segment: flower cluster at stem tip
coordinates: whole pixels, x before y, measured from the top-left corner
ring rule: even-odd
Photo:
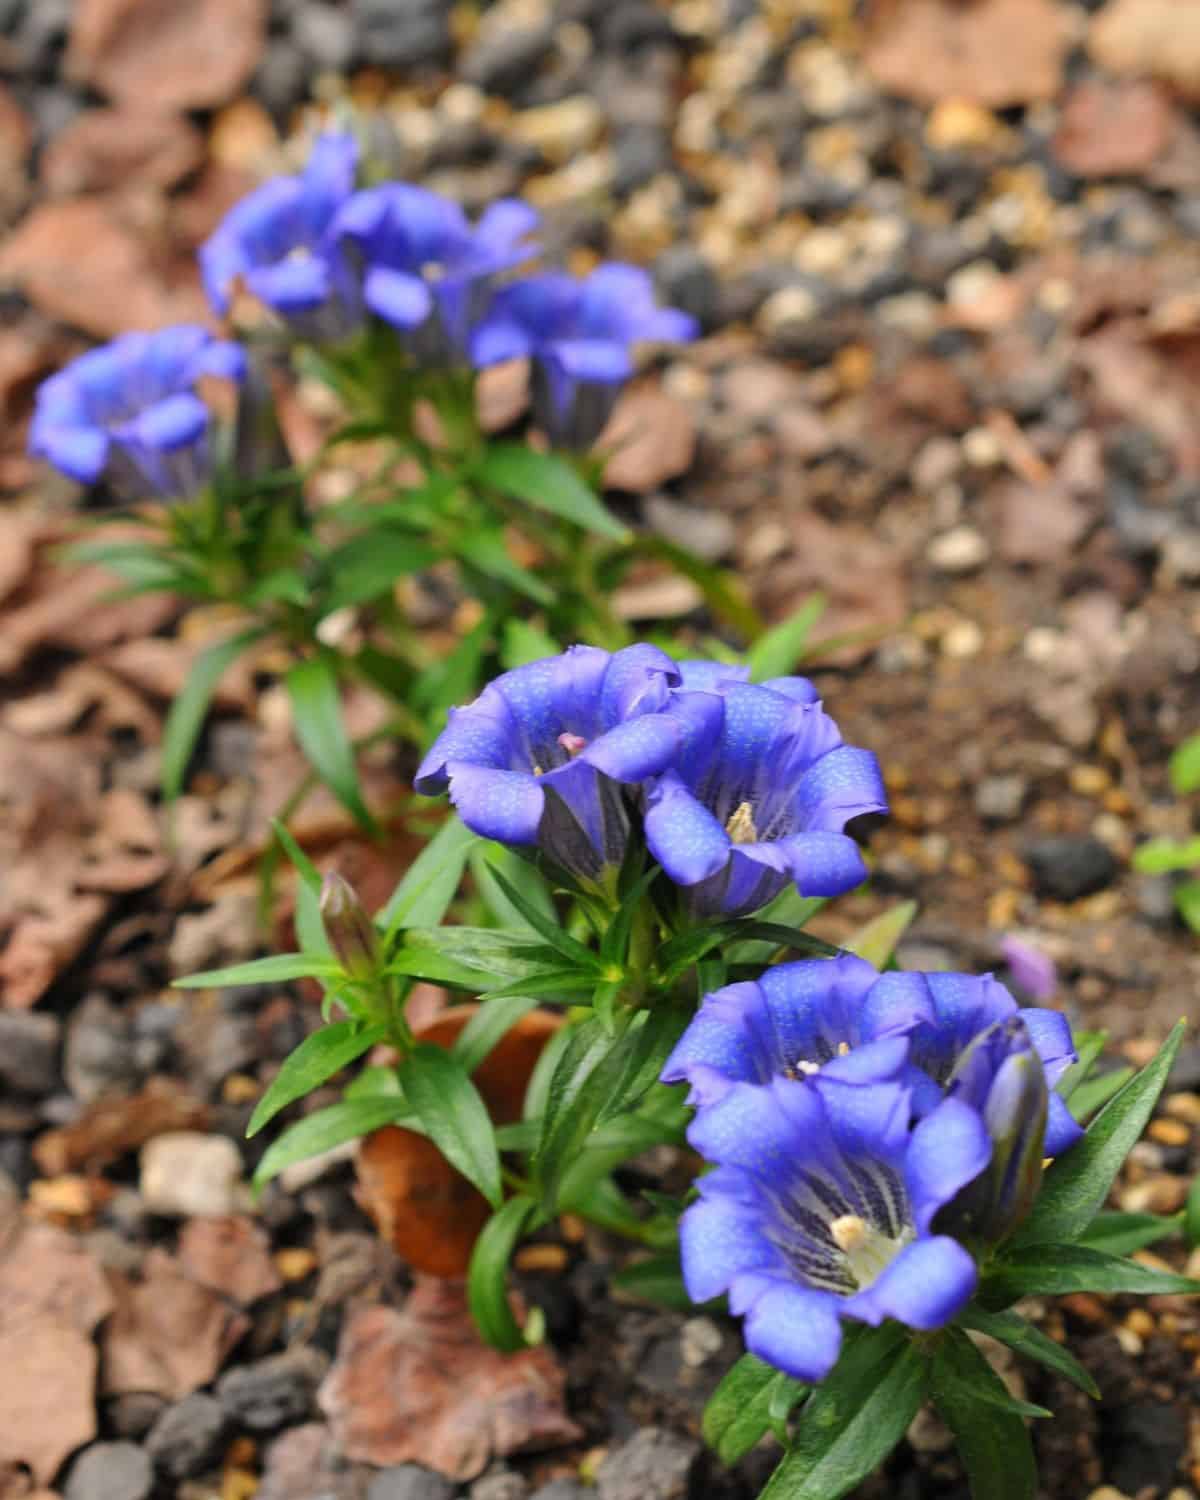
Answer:
[[[804,895],[835,896],[861,883],[867,872],[857,844],[843,829],[853,817],[887,809],[878,762],[870,752],[846,745],[807,679],[788,677],[751,685],[747,668],[704,662],[677,663],[654,646],[639,644],[612,653],[584,645],[503,673],[472,704],[454,711],[417,771],[415,786],[426,795],[448,791],[465,825],[485,837],[539,853],[549,865],[575,882],[598,888],[625,860],[632,837],[639,837],[676,886],[691,917],[744,915],[760,908],[793,883]]]
[[[649,273],[628,264],[603,264],[582,280],[557,271],[512,278],[537,255],[538,212],[521,200],[499,199],[471,223],[461,206],[433,191],[397,181],[359,189],[359,146],[350,132],[331,130],[317,137],[303,172],[271,179],[237,203],[199,251],[202,282],[215,313],[227,317],[240,290],[271,311],[295,340],[336,349],[373,324],[391,329],[413,369],[468,372],[521,356],[530,359],[534,419],[556,445],[584,451],[599,435],[620,387],[633,372],[632,347],[642,342],[683,342],[697,336],[696,322],[679,310],[657,307]],[[175,498],[195,492],[209,477],[208,411],[194,390],[201,372],[241,379],[245,360],[237,346],[213,340],[200,328],[178,327],[124,338],[84,356],[45,383],[39,391],[30,449],[82,483],[105,477],[127,493]]]
[[[708,996],[665,1065],[663,1082],[688,1082],[696,1111],[687,1139],[713,1168],[698,1180],[699,1199],[681,1216],[680,1237],[685,1284],[698,1303],[725,1292],[732,1312],[744,1316],[747,1348],[799,1380],[820,1380],[838,1360],[844,1318],[876,1326],[888,1317],[922,1332],[942,1327],[963,1310],[978,1284],[977,1255],[1009,1235],[1027,1216],[1040,1185],[1045,1158],[1070,1149],[1083,1134],[1053,1086],[1077,1057],[1065,1017],[1043,1008],[1022,1008],[992,976],[878,971],[852,955],[777,965],[756,981],[732,984]]]

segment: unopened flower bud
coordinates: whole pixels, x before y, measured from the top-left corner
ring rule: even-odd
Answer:
[[[345,970],[352,978],[365,979],[375,972],[381,955],[378,933],[352,886],[339,873],[331,872],[324,875],[320,898],[320,911],[331,947]]]
[[[980,1112],[993,1146],[992,1157],[985,1171],[959,1194],[947,1211],[944,1227],[995,1243],[1011,1234],[1030,1212],[1042,1180],[1049,1098],[1044,1068],[1023,1023],[1015,1017],[980,1034],[964,1052],[947,1084],[948,1095],[960,1098]]]

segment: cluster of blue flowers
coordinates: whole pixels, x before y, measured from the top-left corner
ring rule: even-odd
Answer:
[[[584,450],[597,438],[620,386],[632,373],[631,347],[641,342],[688,341],[698,330],[685,313],[657,307],[649,274],[633,265],[605,264],[582,280],[558,271],[504,279],[536,255],[537,211],[517,199],[496,201],[472,225],[459,205],[436,193],[400,182],[356,190],[359,150],[351,134],[330,131],[317,139],[303,174],[273,178],[237,204],[199,252],[203,284],[215,313],[227,316],[240,289],[272,311],[296,339],[333,346],[351,339],[373,318],[392,328],[415,368],[471,370],[522,356],[531,359],[534,417],[555,445]],[[169,498],[193,492],[209,472],[200,460],[208,421],[195,381],[211,368],[195,357],[199,330],[189,326],[121,340],[70,365],[39,391],[31,450],[85,483],[103,476],[127,489],[130,465],[140,477],[133,493],[156,492]],[[209,354],[219,374],[238,380],[244,369],[238,359]],[[172,456],[186,447],[193,464],[186,474]]]
[[[885,793],[875,755],[843,743],[836,724],[824,711],[810,681],[789,677],[751,685],[746,668],[706,662],[677,663],[655,647],[640,643],[611,654],[585,645],[505,673],[493,681],[473,704],[454,711],[417,771],[416,788],[429,796],[448,790],[464,824],[483,836],[540,853],[555,871],[585,885],[598,886],[625,861],[631,838],[643,837],[650,853],[679,888],[692,917],[743,915],[761,908],[792,882],[806,895],[833,896],[857,886],[867,875],[861,852],[844,827],[856,816],[887,811]]]
[[[889,972],[848,954],[779,965],[708,995],[664,1066],[662,1080],[690,1085],[690,1142],[711,1166],[680,1223],[684,1279],[695,1302],[726,1293],[752,1352],[796,1378],[814,1382],[828,1373],[839,1355],[842,1317],[874,1325],[890,1317],[921,1331],[942,1327],[963,1309],[978,1284],[978,1254],[1009,1235],[1033,1205],[1045,1160],[1072,1147],[1083,1133],[1053,1087],[1077,1057],[1067,1020],[1047,1008],[1022,1008],[991,975]],[[448,790],[463,821],[476,833],[539,855],[562,876],[596,888],[623,862],[636,838],[682,892],[684,910],[694,920],[751,914],[792,882],[803,896],[840,894],[860,883],[867,871],[845,824],[858,815],[887,810],[875,756],[846,744],[806,679],[788,677],[751,685],[746,668],[674,660],[644,643],[611,654],[582,645],[501,675],[472,704],[455,711],[418,771],[416,787],[426,795]]]
[[[747,1348],[802,1381],[822,1379],[840,1352],[843,1317],[876,1326],[889,1317],[920,1331],[941,1328],[965,1308],[978,1282],[977,1254],[1009,1235],[1033,1206],[1046,1157],[1063,1153],[1083,1135],[1053,1086],[1076,1058],[1069,1026],[1062,1014],[1042,1008],[1022,1008],[992,976],[877,971],[861,959],[848,955],[769,968],[757,982],[732,984],[708,996],[663,1070],[664,1082],[688,1081],[697,1110],[688,1140],[714,1168],[698,1180],[699,1199],[683,1214],[680,1232],[685,1283],[696,1302],[726,1293],[733,1313],[744,1315]]]

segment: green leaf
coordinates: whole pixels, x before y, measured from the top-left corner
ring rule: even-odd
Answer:
[[[536,1207],[531,1197],[518,1195],[508,1200],[488,1221],[475,1245],[469,1268],[467,1290],[472,1315],[483,1338],[492,1346],[505,1352],[513,1352],[526,1346],[523,1333],[513,1317],[508,1299],[507,1280],[508,1265],[517,1242]]]
[[[630,543],[630,552],[635,556],[646,556],[666,562],[673,570],[696,584],[713,616],[730,626],[743,638],[754,639],[764,632],[763,621],[751,601],[745,585],[736,573],[731,570],[717,567],[699,558],[685,548],[657,535],[642,533],[634,535]]]
[[[345,1100],[306,1116],[286,1130],[266,1151],[254,1175],[253,1184],[258,1189],[293,1163],[308,1159],[402,1119],[410,1129],[412,1124],[407,1120],[408,1106],[404,1098],[372,1094]]]
[[[209,971],[176,979],[172,982],[175,989],[198,989],[246,986],[285,982],[302,978],[335,978],[341,974],[340,966],[334,960],[307,953],[297,953],[270,956],[222,969]]]
[[[1022,1317],[1012,1311],[992,1312],[973,1306],[960,1318],[962,1325],[985,1334],[1005,1344],[1016,1352],[1040,1363],[1074,1384],[1092,1398],[1099,1399],[1100,1392],[1090,1373],[1065,1347],[1053,1341]]]
[[[500,653],[500,661],[505,670],[511,670],[531,662],[558,655],[562,649],[561,645],[542,629],[531,622],[511,618],[504,623]]]
[[[454,552],[459,559],[485,576],[507,585],[518,593],[543,606],[551,606],[555,601],[554,591],[534,573],[517,562],[509,552],[503,530],[486,528],[470,531],[458,537],[454,544]]]
[[[295,730],[304,753],[317,773],[360,824],[369,829],[374,828],[374,822],[362,799],[353,749],[347,734],[342,714],[336,671],[330,659],[320,654],[296,664],[287,672],[286,683],[292,706]]]
[[[272,827],[276,838],[300,877],[296,887],[296,901],[295,924],[297,937],[303,951],[334,959],[334,955],[324,928],[320,907],[321,876],[315,866],[283,823],[272,818]]]
[[[1176,887],[1173,894],[1176,907],[1185,924],[1194,932],[1200,933],[1200,879],[1188,881]]]
[[[348,1020],[329,1025],[311,1034],[288,1055],[266,1092],[258,1102],[246,1130],[247,1137],[252,1137],[286,1106],[317,1088],[387,1035],[387,1027],[379,1024],[363,1028],[353,1021]]]
[[[1103,1211],[1097,1215],[1077,1239],[1076,1243],[1113,1255],[1127,1255],[1158,1242],[1179,1232],[1185,1226],[1182,1213],[1166,1217],[1150,1213]]]
[[[903,936],[917,915],[919,905],[914,901],[904,901],[889,909],[860,928],[846,943],[847,950],[866,960],[881,971],[886,968]]]
[[[607,1092],[595,1120],[597,1127],[625,1112],[635,1109],[647,1092],[657,1081],[665,1063],[691,1018],[685,1009],[667,1004],[665,998],[644,1014],[645,1020],[630,1029],[618,1047],[628,1040],[628,1049],[619,1068],[613,1066],[608,1069]]]
[[[795,885],[789,885],[757,915],[759,920],[795,929],[802,929],[827,903],[827,898],[801,896]],[[728,964],[766,965],[777,950],[778,944],[756,940],[749,940],[732,944],[723,951]]]
[[[538,1004],[536,997],[520,996],[510,996],[498,998],[485,998],[454,1042],[451,1052],[466,1073],[472,1074],[506,1033]]]
[[[1183,796],[1200,789],[1200,733],[1184,741],[1173,753],[1167,766],[1172,786],[1177,795]]]
[[[402,947],[391,956],[386,972],[439,981],[460,988],[488,991],[505,987],[545,969],[548,962],[557,966],[557,955],[548,946],[532,942],[524,932],[515,933],[500,929],[459,926],[406,929]]]
[[[489,444],[474,473],[478,479],[537,508],[572,522],[596,534],[618,542],[627,542],[629,530],[614,518],[591,489],[565,460],[555,455],[538,453],[522,444]]]
[[[839,1500],[879,1465],[901,1439],[922,1402],[925,1386],[925,1359],[895,1323],[885,1323],[844,1342],[842,1355],[831,1374],[816,1388],[799,1413],[791,1449],[762,1492],[760,1500]]]
[[[1014,1243],[1021,1245],[1069,1241],[1081,1234],[1101,1208],[1126,1157],[1140,1138],[1165,1083],[1186,1028],[1181,1020],[1155,1058],[1120,1090],[1089,1126],[1083,1139],[1049,1167],[1031,1216],[1017,1232]]]
[[[564,930],[553,917],[549,916],[498,868],[493,868],[493,875],[503,894],[517,911],[543,940],[569,962],[577,964],[586,971],[596,972],[601,968],[598,956]]]
[[[501,926],[536,932],[532,925],[506,895],[495,879],[495,873],[498,869],[548,921],[555,922],[556,914],[551,896],[545,881],[535,866],[510,849],[489,841],[478,844],[471,852],[470,861],[473,879],[486,906]]]
[[[397,579],[428,567],[439,558],[439,553],[434,547],[408,533],[388,528],[376,527],[344,543],[324,559],[325,587],[319,596],[321,617],[340,609],[365,603],[393,592]]]
[[[384,928],[388,941],[402,927],[433,927],[441,921],[461,882],[469,850],[478,837],[455,816],[451,815],[417,857],[396,887],[376,921]]]
[[[1189,1246],[1195,1248],[1200,1242],[1200,1175],[1194,1178],[1189,1190],[1182,1217],[1182,1227]]]
[[[817,593],[806,599],[792,615],[760,636],[747,655],[751,682],[760,683],[767,679],[786,675],[792,673],[804,655],[807,642],[813,628],[826,609],[827,601],[824,595]]]
[[[747,1352],[727,1371],[706,1406],[702,1421],[702,1436],[725,1465],[735,1464],[751,1450],[772,1424],[771,1409],[776,1393],[781,1389],[789,1391],[795,1401],[804,1393],[806,1387]]]
[[[1200,867],[1200,836],[1185,842],[1163,837],[1149,840],[1136,848],[1132,856],[1133,867],[1141,873],[1161,874]]]
[[[1121,1066],[1084,1079],[1073,1088],[1069,1102],[1070,1111],[1078,1122],[1084,1123],[1121,1090],[1134,1075],[1135,1070],[1130,1066]]]
[[[1077,1292],[1124,1293],[1143,1294],[1200,1293],[1200,1282],[1076,1244],[1037,1244],[1017,1249],[996,1264],[983,1283],[981,1294],[990,1305],[1003,1305],[1026,1295],[1059,1295]]]
[[[930,1371],[931,1394],[939,1412],[953,1433],[968,1475],[972,1500],[1033,1500],[1037,1487],[1037,1469],[1031,1440],[1020,1410],[1026,1403],[1014,1403],[1003,1382],[965,1333],[952,1327],[944,1332],[937,1345]]]
[[[163,734],[161,769],[163,797],[169,802],[177,798],[182,789],[184,777],[203,723],[221,678],[236,659],[267,633],[256,627],[207,648],[195,661],[178,696],[173,701],[166,717]]]
[[[405,1098],[427,1134],[451,1164],[473,1183],[495,1208],[501,1207],[502,1195],[500,1163],[492,1123],[480,1094],[459,1061],[444,1049],[430,1044],[418,1044],[399,1066],[398,1074]]]
[[[551,1077],[544,1107],[542,1135],[533,1161],[546,1207],[552,1208],[557,1183],[568,1161],[581,1148],[602,1105],[605,1081],[623,1064],[631,1044],[625,1036],[614,1045],[598,1018],[591,1017],[572,1029]]]

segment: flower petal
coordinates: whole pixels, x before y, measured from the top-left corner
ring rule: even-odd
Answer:
[[[840,831],[850,819],[868,813],[886,813],[888,805],[878,761],[872,752],[854,746],[840,745],[819,757],[804,773],[797,788],[795,805],[803,817],[805,827],[833,832]]]
[[[778,1181],[796,1155],[810,1147],[809,1138],[826,1132],[824,1107],[810,1086],[784,1079],[765,1087],[735,1082],[723,1097],[701,1110],[688,1129],[688,1142],[706,1159],[742,1169],[768,1181]]]
[[[771,1027],[765,995],[758,984],[749,981],[729,985],[707,996],[665,1063],[660,1077],[665,1084],[685,1080],[696,1065],[705,1065],[733,1081],[765,1082],[776,1059],[764,1056],[762,1034]]]
[[[245,274],[245,286],[259,301],[283,315],[306,311],[320,306],[330,296],[332,284],[329,267],[323,258],[310,255],[285,259],[273,264],[250,268]]]
[[[915,1329],[928,1330],[943,1327],[968,1303],[978,1281],[978,1269],[971,1255],[961,1244],[947,1236],[922,1237],[904,1248],[871,1285],[847,1301],[846,1314],[876,1326],[889,1317]]]
[[[44,458],[69,477],[84,485],[94,482],[103,471],[108,458],[110,442],[108,435],[101,428],[69,425],[39,425],[35,418],[30,439],[30,451],[37,456]]]
[[[802,895],[831,897],[852,890],[863,882],[869,873],[858,845],[847,835],[830,832],[803,832],[779,841],[779,846],[786,856],[791,877]],[[753,846],[746,846],[745,852],[749,853]]]
[[[1048,1097],[1048,1110],[1044,1146],[1045,1155],[1055,1158],[1079,1142],[1085,1133],[1083,1128],[1072,1115],[1067,1104],[1060,1095],[1051,1090]]]
[[[687,886],[694,885],[717,873],[729,862],[732,845],[728,834],[709,810],[702,805],[674,773],[666,773],[647,787],[647,808],[644,822],[646,841],[651,853],[675,883]]]
[[[693,1301],[703,1303],[725,1292],[738,1274],[782,1265],[780,1254],[760,1232],[759,1214],[752,1208],[721,1196],[693,1203],[680,1218],[679,1235],[684,1282]]]
[[[406,330],[415,328],[427,317],[433,306],[433,300],[429,289],[419,277],[385,267],[376,265],[369,268],[364,281],[363,293],[367,306],[379,316],[396,327]]]
[[[211,415],[206,405],[194,394],[185,392],[172,395],[146,408],[133,420],[114,430],[114,439],[121,442],[141,445],[153,451],[171,451],[195,442],[207,429]]]
[[[980,1114],[960,1100],[946,1099],[914,1127],[905,1157],[904,1172],[916,1225],[920,1233],[927,1234],[937,1211],[988,1167],[992,1154],[992,1143]]]
[[[502,842],[520,845],[535,845],[544,806],[544,794],[535,777],[530,774],[484,768],[457,759],[447,765],[450,798],[463,822],[476,834]]]
[[[734,1284],[730,1304],[746,1314],[743,1336],[748,1349],[769,1364],[802,1381],[816,1382],[826,1377],[838,1359],[842,1340],[838,1298],[828,1293],[807,1289],[787,1280],[757,1273],[739,1275]]]
[[[641,716],[616,725],[582,750],[579,759],[616,780],[632,784],[662,772],[677,754],[681,738],[679,725],[668,715],[656,713]]]
[[[1026,1007],[1018,1012],[1030,1036],[1035,1050],[1042,1062],[1048,1086],[1052,1088],[1069,1066],[1078,1060],[1069,1022],[1061,1013],[1046,1008]]]

